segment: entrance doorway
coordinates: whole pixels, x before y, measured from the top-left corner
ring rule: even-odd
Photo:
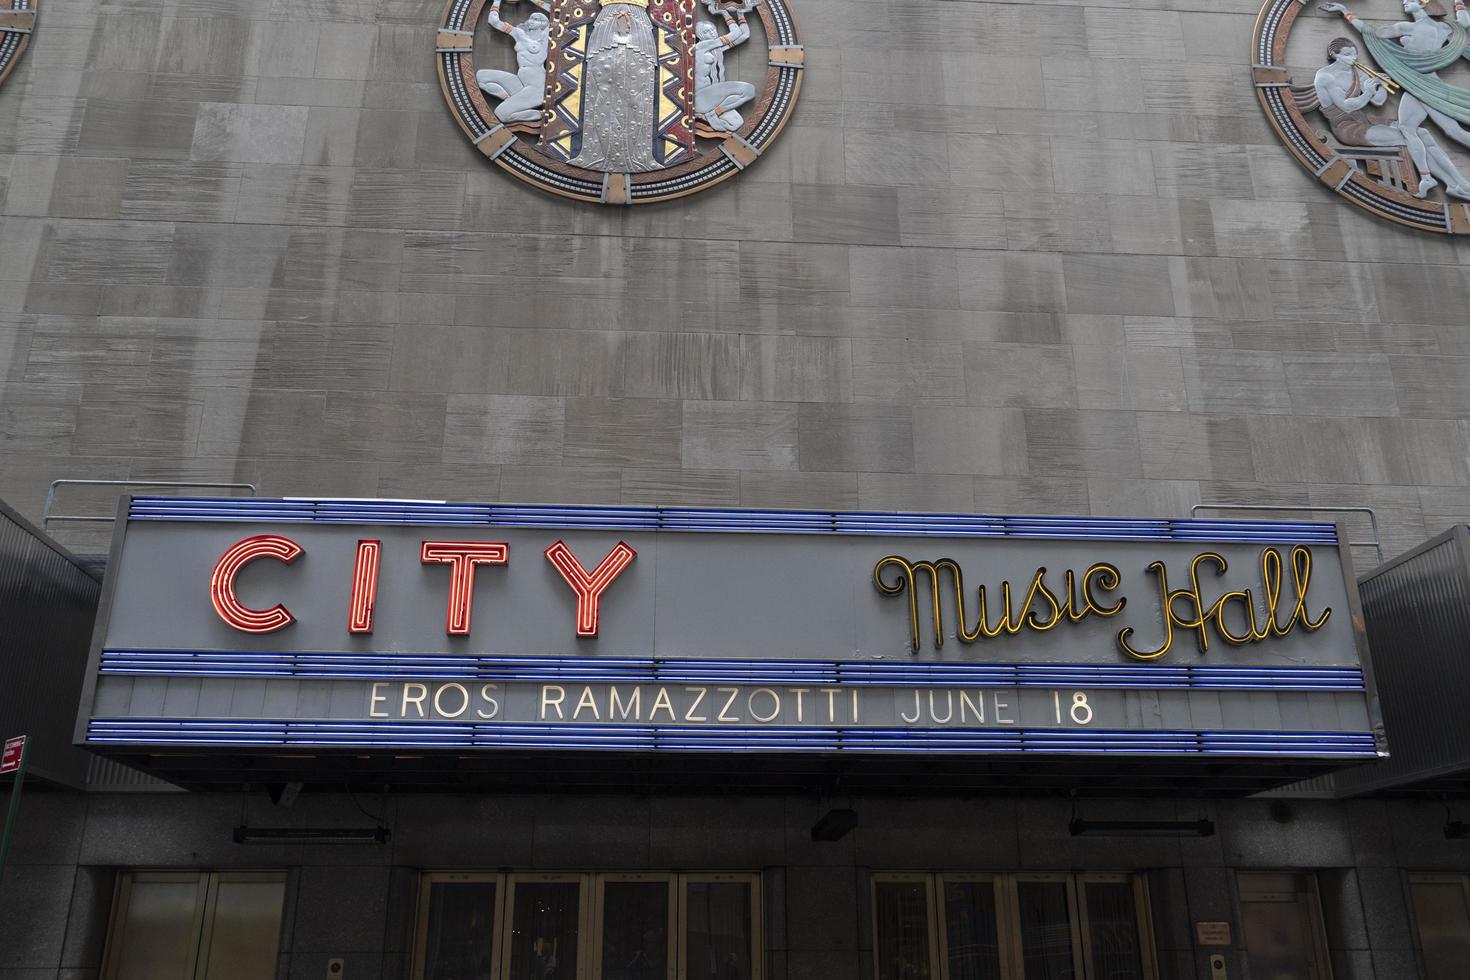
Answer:
[[[763,980],[760,875],[752,873],[490,873],[438,872],[422,875],[414,966],[414,980]]]
[[[276,975],[286,884],[286,872],[131,871],[120,874],[102,974],[104,980],[253,980]]]
[[[892,873],[873,876],[872,903],[876,980],[1156,980],[1157,972],[1145,883],[1142,877],[1122,874],[958,874]]]
[[[1315,874],[1308,872],[1237,872],[1236,877],[1243,934],[1251,976],[1275,980],[1331,980],[1331,969]]]

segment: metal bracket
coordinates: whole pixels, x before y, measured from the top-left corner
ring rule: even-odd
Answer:
[[[743,170],[757,159],[761,152],[760,148],[750,143],[735,133],[730,133],[719,148],[737,168]]]
[[[111,524],[116,520],[114,516],[79,515],[73,514],[56,514],[52,513],[59,488],[70,486],[86,486],[149,489],[223,489],[248,491],[246,496],[255,497],[257,490],[256,485],[249,483],[225,483],[217,482],[64,479],[52,481],[49,487],[43,511],[42,528],[47,528],[51,522],[82,523],[100,523]]]
[[[1191,508],[1191,518],[1203,510],[1271,512],[1284,515],[1295,513],[1364,514],[1368,516],[1373,536],[1373,541],[1346,541],[1340,542],[1349,547],[1374,547],[1380,565],[1384,561],[1380,530],[1376,512],[1373,508],[1353,506],[1294,505],[1290,506],[1247,504],[1228,502],[1198,503]]]
[[[32,34],[35,25],[36,15],[33,10],[5,10],[0,12],[0,32],[20,34]]]
[[[802,69],[805,65],[805,56],[804,45],[770,45],[768,64],[780,68],[788,68]]]

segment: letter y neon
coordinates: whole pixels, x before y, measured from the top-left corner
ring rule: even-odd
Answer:
[[[559,540],[545,550],[546,557],[577,595],[576,632],[577,637],[594,637],[598,635],[600,596],[636,557],[636,552],[621,540],[589,574],[564,541]]]

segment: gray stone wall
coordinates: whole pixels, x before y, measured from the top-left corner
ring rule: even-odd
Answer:
[[[850,980],[871,976],[870,872],[878,871],[1147,871],[1161,976],[1167,980],[1208,980],[1207,956],[1192,946],[1194,921],[1229,921],[1237,947],[1228,951],[1230,977],[1247,977],[1233,876],[1238,869],[1316,869],[1336,980],[1401,980],[1418,975],[1402,870],[1470,870],[1465,842],[1443,839],[1444,810],[1438,803],[1289,801],[1284,823],[1273,817],[1269,801],[1186,803],[1143,800],[1084,801],[1081,812],[1092,819],[1214,819],[1219,831],[1213,838],[1070,838],[1065,831],[1070,812],[1066,800],[1010,799],[625,798],[447,796],[359,797],[356,804],[384,815],[395,836],[383,847],[235,846],[230,829],[242,820],[257,826],[363,826],[372,823],[349,797],[304,795],[289,809],[274,807],[258,791],[245,799],[231,794],[30,794],[0,896],[0,980],[94,980],[100,966],[116,868],[290,868],[280,980],[324,977],[327,958],[345,957],[349,980],[400,980],[408,968],[420,869],[616,870],[764,870],[769,980]],[[829,807],[852,804],[861,825],[840,843],[812,843],[808,829]]]
[[[430,55],[440,0],[323,0],[223,3],[200,0],[47,0],[33,46],[0,96],[0,496],[35,517],[52,478],[244,479],[266,494],[384,495],[510,500],[1181,515],[1201,499],[1379,507],[1390,553],[1470,514],[1470,289],[1464,244],[1405,231],[1360,213],[1316,184],[1275,142],[1256,104],[1246,67],[1256,0],[1126,4],[799,0],[810,70],[794,122],[765,160],[738,180],[675,204],[620,211],[573,205],[531,191],[483,161],[445,111]]]

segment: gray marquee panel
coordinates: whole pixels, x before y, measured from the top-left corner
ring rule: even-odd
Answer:
[[[1231,589],[1251,589],[1261,599],[1258,545],[720,534],[410,527],[277,526],[135,523],[129,530],[105,641],[108,649],[407,652],[606,657],[851,660],[860,659],[1129,664],[1114,640],[1123,625],[1137,629],[1136,646],[1156,649],[1164,631],[1157,579],[1145,571],[1153,560],[1167,560],[1171,589],[1187,586],[1189,560],[1200,551],[1219,551],[1231,564],[1226,576],[1202,575],[1201,591],[1208,601]],[[1106,560],[1121,569],[1127,607],[1117,615],[965,644],[955,639],[953,601],[946,591],[947,639],[936,657],[925,614],[923,650],[911,651],[907,596],[885,597],[872,584],[873,566],[888,554],[918,560],[953,557],[964,571],[969,619],[974,620],[974,589],[984,583],[992,604],[1006,579],[1021,596],[1039,566],[1059,591],[1062,572]],[[1214,639],[1207,654],[1182,634],[1161,665],[1358,666],[1341,565],[1334,549],[1316,546],[1309,598],[1310,611],[1334,610],[1324,628],[1236,648]],[[213,613],[208,596],[209,574],[219,556],[238,539],[267,531],[292,537],[306,552],[290,565],[259,559],[242,571],[237,585],[242,602],[264,608],[282,601],[298,621],[274,634],[250,635],[232,629]],[[419,545],[425,538],[508,542],[509,564],[477,570],[471,636],[447,637],[444,628],[449,569],[419,562]],[[565,540],[585,566],[592,567],[621,539],[639,555],[603,596],[600,636],[579,640],[574,633],[575,596],[541,553],[556,540]],[[354,637],[345,629],[355,545],[362,538],[382,539],[383,551],[374,634]],[[1284,619],[1293,597],[1288,578],[1281,606]]]
[[[1336,544],[1307,534],[1312,564],[1303,612],[1293,582],[1292,539],[1223,541],[825,533],[721,533],[604,527],[445,526],[411,523],[318,523],[249,519],[252,503],[227,520],[129,520],[115,549],[110,600],[96,634],[93,678],[77,734],[96,746],[346,747],[549,748],[1105,752],[1360,757],[1383,748],[1354,626],[1355,597]],[[912,648],[909,594],[886,595],[874,585],[874,566],[890,555],[916,562],[952,559],[962,571],[967,623],[974,626],[978,588],[985,585],[992,626],[1005,581],[1018,616],[1037,571],[1063,602],[1067,569],[1080,581],[1099,562],[1119,569],[1117,588],[1097,590],[1098,607],[1127,598],[1122,610],[962,643],[951,581],[941,578],[944,643],[935,649],[927,588],[919,589],[921,647]],[[1163,562],[1171,591],[1189,588],[1191,560],[1208,551],[1227,559],[1228,572],[1201,565],[1198,592],[1207,608],[1227,592],[1250,590],[1260,625],[1267,621],[1261,558],[1267,548],[1283,559],[1276,623],[1297,622],[1291,632],[1233,646],[1211,621],[1209,651],[1200,650],[1187,597],[1176,598],[1175,642],[1166,655],[1144,663],[1119,649],[1118,630],[1131,626],[1138,651],[1158,648],[1167,630],[1156,563]],[[304,550],[290,565],[266,557],[246,565],[235,582],[241,602],[258,609],[284,603],[297,621],[274,633],[246,634],[227,625],[209,603],[211,574],[222,553],[244,538],[267,533],[287,536]],[[505,542],[508,564],[477,568],[470,636],[446,635],[449,567],[419,560],[424,540]],[[558,539],[590,570],[621,540],[638,555],[603,594],[598,637],[575,636],[575,595],[543,554]],[[357,541],[382,542],[373,633],[350,635],[346,623]],[[1246,625],[1239,600],[1224,625],[1237,633]]]

